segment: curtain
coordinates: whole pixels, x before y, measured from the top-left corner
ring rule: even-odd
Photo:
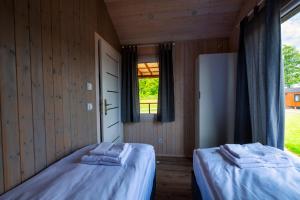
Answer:
[[[234,141],[236,143],[242,144],[247,143],[251,143],[252,139],[251,126],[250,115],[248,87],[247,73],[245,53],[244,36],[244,27],[246,23],[247,19],[243,19],[240,25],[239,51],[238,56],[237,80],[238,84],[237,83],[236,94],[237,98],[236,105],[236,113]]]
[[[127,122],[137,122],[140,120],[139,95],[138,83],[137,66],[137,47],[135,46],[124,46],[121,51],[122,57],[122,71],[121,75],[122,79],[121,94],[121,116],[122,122],[126,123]]]
[[[246,65],[246,73],[248,88],[242,82],[241,77],[238,77],[238,81],[237,85],[244,88],[245,93],[248,89],[249,113],[246,105],[244,113],[239,113],[239,101],[245,97],[237,90],[237,102],[236,123],[238,123],[238,118],[245,119],[247,125],[248,116],[250,116],[251,130],[251,142],[259,142],[282,149],[284,144],[284,100],[283,67],[281,63],[281,44],[280,1],[276,1],[266,0],[264,7],[259,10],[258,6],[255,10],[252,18],[247,17],[241,25],[244,30],[241,33],[241,41],[243,48],[239,50],[239,58],[245,55],[245,62],[238,65],[239,70],[243,70],[244,65]],[[249,131],[245,127],[242,131],[238,130],[239,125],[236,125],[235,138],[243,138],[243,134]],[[242,102],[247,104],[247,103],[247,99]]]
[[[159,82],[158,103],[158,109],[157,120],[161,122],[171,122],[175,120],[174,94],[174,88],[173,67],[173,61],[172,48],[173,44],[171,43],[167,43],[165,44],[160,44],[159,47]]]

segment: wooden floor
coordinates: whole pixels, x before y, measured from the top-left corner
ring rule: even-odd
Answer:
[[[192,199],[191,181],[192,159],[190,158],[181,158],[161,157],[157,157],[157,161],[158,161],[157,165],[156,188],[156,200],[185,200]]]

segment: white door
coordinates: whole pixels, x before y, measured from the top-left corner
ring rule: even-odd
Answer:
[[[232,53],[228,53],[224,54],[210,54],[200,55],[198,59],[197,71],[198,75],[197,86],[199,92],[197,100],[198,113],[196,125],[196,147],[205,148],[218,146],[225,143],[232,143],[233,141],[234,122],[235,102],[235,92],[236,86],[235,82],[236,54]]]
[[[104,40],[101,37],[98,43],[100,48],[98,53],[100,66],[99,73],[99,88],[100,88],[99,92],[100,98],[99,97],[100,105],[100,118],[101,140],[103,142],[121,142],[123,139],[123,129],[121,121],[120,106],[120,85],[121,81],[120,72],[120,57],[119,53]]]

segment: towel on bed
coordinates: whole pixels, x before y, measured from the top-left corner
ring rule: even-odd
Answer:
[[[239,158],[235,156],[230,152],[222,145],[220,147],[220,152],[234,163],[240,164],[255,163],[259,163],[261,162],[261,158],[260,160],[259,157],[249,157],[251,156]]]
[[[254,143],[250,144],[243,145],[237,144],[225,144],[224,147],[225,148],[233,155],[238,158],[251,158],[256,157],[256,158],[260,156],[264,155],[262,151],[260,151],[263,147],[264,146],[260,143]]]
[[[105,143],[100,143],[96,148],[90,151],[90,154],[99,155],[101,155],[113,157],[119,157],[121,158],[125,152],[126,152],[129,147],[129,144],[127,143],[113,143],[103,142]]]
[[[89,152],[92,154],[95,154],[104,155],[105,153],[106,152],[112,147],[113,143],[109,142],[103,142],[101,143]]]
[[[122,160],[123,162],[125,158],[125,161],[131,152],[132,148],[129,144],[128,147],[123,151],[122,155],[114,157],[112,156],[100,155],[96,155],[94,156],[99,156],[101,157],[103,161],[108,162],[118,163],[122,163]],[[92,153],[91,155],[93,155]]]
[[[132,148],[130,145],[124,152],[121,156],[114,157],[102,155],[94,155],[96,154],[84,155],[81,159],[81,163],[93,165],[100,165],[117,166],[121,166],[125,164],[132,150]]]
[[[257,156],[259,155],[257,153],[255,157],[250,157],[248,156],[240,158],[237,157],[229,151],[224,146],[220,146],[220,151],[222,155],[236,165],[241,168],[254,168],[259,167],[276,168],[280,168],[293,167],[293,165],[286,154],[283,152],[279,150],[272,147],[263,146],[263,148],[258,148],[263,152],[260,152],[261,156]],[[252,153],[248,153],[249,155]]]

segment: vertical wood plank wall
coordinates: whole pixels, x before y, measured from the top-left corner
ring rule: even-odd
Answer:
[[[95,84],[94,47],[94,32],[97,32],[117,49],[120,49],[119,41],[110,19],[103,0],[2,0],[0,8],[0,79],[1,87],[0,94],[1,98],[0,115],[0,193],[8,190],[27,179],[63,156],[85,145],[96,142],[96,111],[86,112],[86,102],[92,102],[95,106],[95,91],[86,91],[86,81]]]
[[[192,152],[194,148],[195,126],[194,118],[195,114],[195,64],[197,56],[204,53],[214,53],[229,52],[229,39],[224,39],[219,39],[197,40],[175,42],[174,57],[175,109],[175,122],[169,123],[161,123],[150,121],[144,121],[136,123],[125,124],[124,129],[125,142],[131,142],[146,143],[154,145],[155,149],[157,155],[178,156],[192,156]]]

